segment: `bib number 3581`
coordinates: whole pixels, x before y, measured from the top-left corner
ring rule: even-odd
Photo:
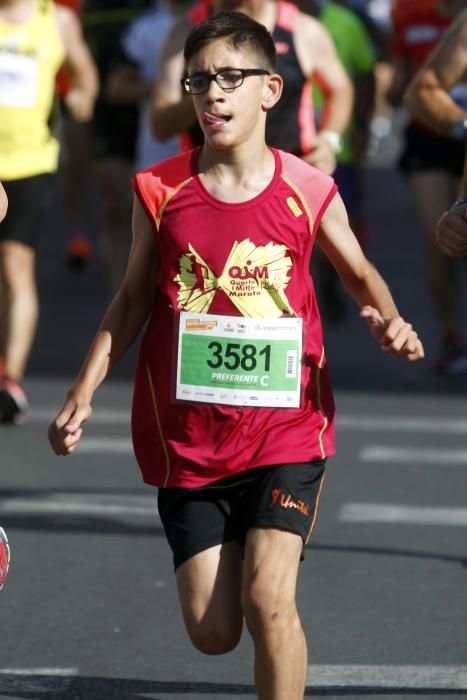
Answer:
[[[237,370],[240,366],[243,371],[250,372],[256,370],[259,360],[265,361],[262,369],[266,372],[270,372],[271,356],[271,345],[267,344],[259,350],[254,344],[246,344],[242,346],[238,343],[228,343],[225,349],[219,341],[213,341],[207,346],[212,352],[212,357],[206,361],[208,366],[214,369],[218,369],[222,366],[229,370]]]

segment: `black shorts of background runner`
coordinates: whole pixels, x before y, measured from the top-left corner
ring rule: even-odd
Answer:
[[[278,528],[299,534],[306,545],[316,518],[319,497],[324,475],[326,459],[305,463],[265,466],[244,471],[200,488],[160,488],[158,496],[159,512],[172,553],[175,569],[191,557],[211,547],[231,541],[237,541],[243,546],[247,531],[252,528]]]
[[[462,142],[437,136],[433,133],[422,129],[413,124],[409,124],[406,128],[404,136],[404,146],[399,161],[399,167],[405,175],[423,171],[445,171],[457,178],[462,177],[464,165],[464,146]]]
[[[52,201],[54,182],[54,175],[47,173],[31,177],[14,180],[2,180],[3,185],[8,197],[8,209],[6,217],[0,224],[0,242],[9,240],[21,243],[36,250],[41,226],[44,215]]]

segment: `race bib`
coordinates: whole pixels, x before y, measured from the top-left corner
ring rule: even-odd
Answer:
[[[37,88],[39,65],[37,61],[34,57],[13,53],[6,53],[0,52],[0,106],[4,107],[19,108],[30,108],[35,105],[37,97]]]
[[[181,312],[179,326],[176,390],[176,399],[242,406],[273,407],[299,407],[300,400],[302,340],[302,319],[296,317],[274,318],[252,318]]]

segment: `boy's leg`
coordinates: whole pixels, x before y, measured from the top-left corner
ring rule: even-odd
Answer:
[[[255,528],[248,531],[245,547],[242,592],[242,603],[245,620],[255,645],[255,681],[259,700],[303,700],[307,671],[307,650],[305,637],[298,613],[295,600],[297,575],[303,543],[301,535],[273,528]]]
[[[235,526],[231,516],[229,503],[217,489],[214,494],[210,488],[202,489],[165,488],[159,490],[158,500],[159,512],[173,556],[181,607],[187,631],[194,646],[206,654],[219,654],[232,650],[238,643],[242,632],[243,620],[240,597],[241,585],[242,549],[235,536]]]
[[[241,636],[243,621],[240,597],[242,558],[242,550],[237,542],[229,542],[222,545],[216,545],[193,556],[178,567],[176,573],[179,596],[183,615],[187,631],[194,647],[207,654],[221,654],[230,651],[237,646]]]

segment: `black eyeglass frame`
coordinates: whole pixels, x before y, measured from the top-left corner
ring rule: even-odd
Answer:
[[[185,93],[189,95],[198,95],[206,93],[209,89],[210,83],[214,80],[219,87],[225,92],[229,93],[240,87],[243,84],[245,77],[257,75],[271,75],[271,73],[265,69],[255,68],[250,69],[232,68],[225,68],[215,73],[211,73],[197,72],[182,78],[180,82]],[[220,84],[218,78],[219,75],[228,72],[237,72],[241,73],[241,82],[233,87],[227,88]],[[206,89],[199,92],[191,92],[188,88],[190,79],[197,76],[202,76],[207,79]]]

